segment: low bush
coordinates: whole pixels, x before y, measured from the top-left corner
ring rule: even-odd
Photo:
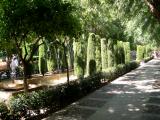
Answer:
[[[129,62],[131,63],[124,64],[120,64],[115,67],[111,67],[105,70],[106,71],[102,73],[102,77],[106,80],[104,81],[111,81],[115,79],[120,76],[121,76],[126,73],[129,72],[134,69],[138,67],[139,65],[139,63],[137,62]]]
[[[0,119],[5,120],[7,120],[7,116],[9,113],[9,111],[6,104],[4,102],[0,102]]]
[[[148,57],[144,59],[144,61],[145,63],[153,59],[153,57]]]

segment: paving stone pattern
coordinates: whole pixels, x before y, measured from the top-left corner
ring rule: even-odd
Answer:
[[[64,109],[52,114],[52,115],[48,117],[43,119],[44,120],[160,120],[160,89],[154,89],[152,85],[156,82],[154,81],[160,80],[160,60],[158,60],[154,59],[142,66],[132,71],[117,79],[110,84],[103,87],[94,92],[78,101],[72,104]]]

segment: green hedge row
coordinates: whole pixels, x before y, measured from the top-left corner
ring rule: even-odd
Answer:
[[[23,117],[24,118],[29,118],[46,113],[46,111],[54,111],[59,109],[75,101],[93,91],[99,88],[107,83],[112,80],[134,69],[138,66],[138,62],[130,62],[130,63],[119,65],[116,67],[112,67],[108,69],[107,69],[102,73],[98,73],[86,78],[82,78],[78,80],[72,81],[68,87],[67,84],[65,84],[49,88],[44,88],[46,89],[31,92],[27,94],[22,93],[12,97],[9,101],[7,105],[7,106],[1,102],[0,107],[0,118],[4,120],[10,119],[11,120],[17,120]]]
[[[129,62],[131,63],[121,64],[120,64],[114,67],[111,67],[105,70],[106,71],[102,73],[102,75],[105,81],[107,80],[108,82],[108,80],[111,81],[119,77],[120,76],[124,75],[125,73],[129,72],[134,69],[138,67],[139,65],[139,63],[135,62]]]

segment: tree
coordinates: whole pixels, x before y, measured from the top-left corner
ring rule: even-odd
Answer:
[[[159,10],[160,6],[160,0],[145,0],[146,3],[150,9],[151,13],[154,13],[152,14],[156,16],[155,17],[159,20],[160,20],[160,8]]]
[[[80,31],[79,23],[78,19],[74,17],[73,11],[73,7],[70,3],[62,1],[63,0],[34,0],[30,1],[26,0],[11,0],[13,1],[7,0],[2,0],[0,3],[0,31],[4,31],[0,33],[0,38],[1,42],[11,43],[17,50],[17,53],[22,62],[24,69],[24,88],[26,92],[28,90],[27,77],[27,67],[34,55],[40,45],[39,42],[43,37],[50,39],[54,38],[55,35],[60,34],[64,34],[71,35],[76,34]],[[30,55],[27,51],[26,46],[26,41],[30,43],[31,50]],[[27,41],[27,36],[34,33],[34,37],[29,41]],[[22,56],[22,44],[25,48],[25,52],[26,51],[24,56]]]

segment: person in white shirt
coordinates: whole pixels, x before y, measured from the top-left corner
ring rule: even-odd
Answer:
[[[16,56],[13,56],[10,66],[11,70],[11,76],[15,78],[16,76],[16,70],[18,66],[18,58],[17,60]]]

